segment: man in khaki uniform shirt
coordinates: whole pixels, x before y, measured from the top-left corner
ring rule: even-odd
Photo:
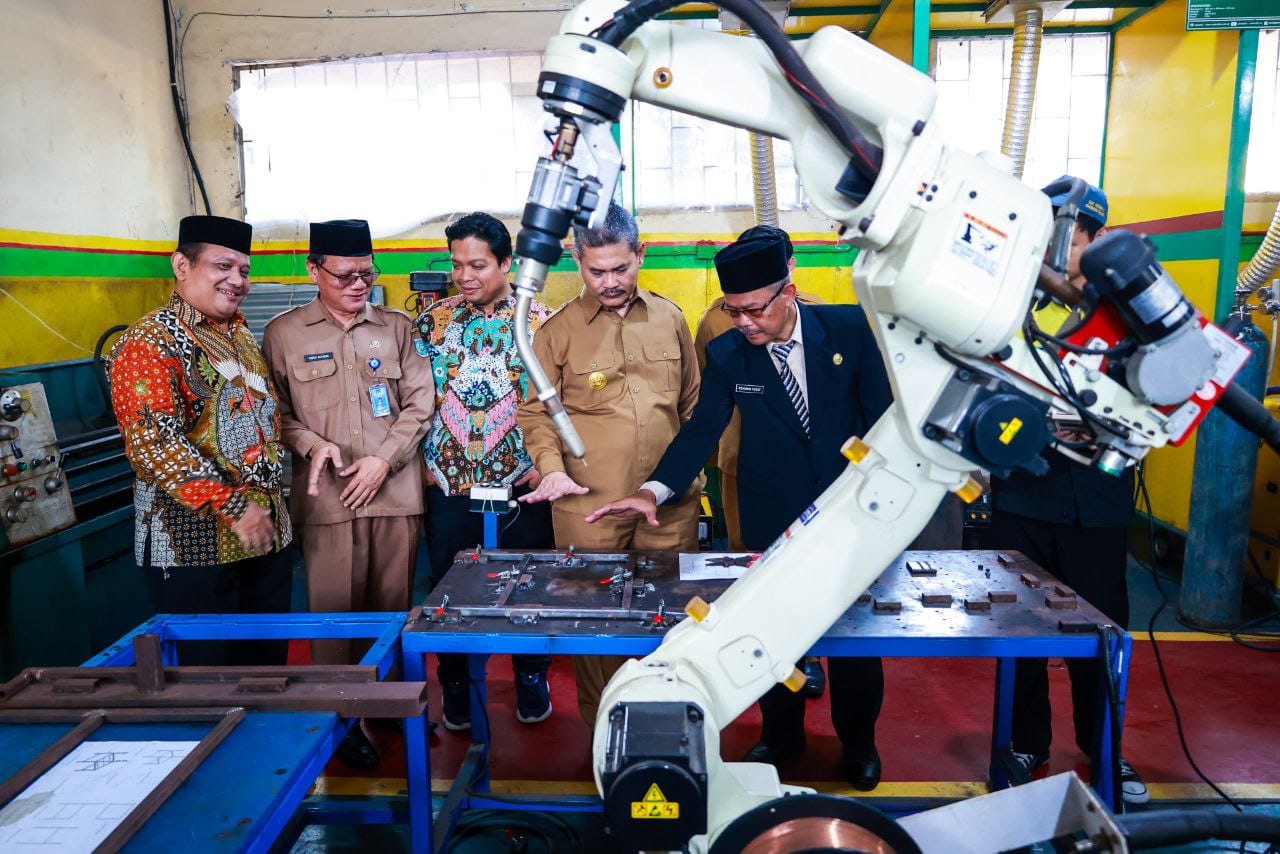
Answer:
[[[720,441],[714,462],[720,473],[720,490],[726,525],[729,548],[733,551],[745,551],[742,541],[738,510],[737,485],[737,465],[741,423],[741,417],[736,409]],[[734,327],[732,319],[722,309],[725,300],[722,295],[711,303],[701,316],[694,338],[694,342],[700,371],[705,368],[707,344]],[[738,241],[757,236],[777,234],[783,238],[786,249],[789,270],[794,271],[796,264],[792,243],[785,231],[774,226],[757,225],[739,234]],[[819,304],[824,301],[818,296],[797,290],[796,296],[798,301],[805,304]]]
[[[602,229],[576,229],[573,255],[584,283],[583,292],[545,320],[534,339],[535,353],[568,410],[586,446],[586,461],[565,453],[542,403],[533,397],[522,405],[517,419],[525,435],[525,445],[542,480],[537,489],[518,500],[524,502],[551,501],[556,547],[592,550],[665,550],[696,551],[701,477],[692,484],[679,502],[659,508],[656,528],[639,519],[609,518],[588,526],[583,518],[601,504],[637,491],[692,411],[698,397],[699,373],[688,326],[679,308],[671,301],[636,287],[644,253],[633,216],[613,203]],[[590,727],[594,725],[601,689],[626,658],[581,656],[574,658],[580,712]]]
[[[315,301],[274,318],[265,328],[264,347],[279,394],[284,444],[293,452],[292,513],[305,557],[310,610],[324,612],[405,610],[410,606],[412,571],[421,534],[422,491],[417,449],[433,413],[434,389],[429,362],[416,347],[410,319],[402,313],[369,304],[368,297],[377,275],[367,222],[352,220],[312,224],[307,269],[320,291]],[[314,663],[343,664],[352,662],[351,641],[313,641],[312,654]]]

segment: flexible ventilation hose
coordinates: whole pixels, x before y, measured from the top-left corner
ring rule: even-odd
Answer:
[[[1043,32],[1043,10],[1038,6],[1019,6],[1016,11],[1010,82],[1000,151],[1013,160],[1013,176],[1021,178],[1023,173],[1034,105],[1039,56]]]
[[[767,135],[750,132],[749,137],[751,152],[751,164],[756,225],[778,226],[778,215],[776,181],[773,152],[773,138]]]
[[[1280,269],[1280,204],[1278,204],[1273,218],[1261,244],[1250,261],[1238,276],[1237,285],[1247,287],[1251,292],[1267,284]]]

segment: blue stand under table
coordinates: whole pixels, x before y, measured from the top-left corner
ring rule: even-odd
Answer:
[[[211,753],[125,844],[129,851],[266,852],[290,825],[302,802],[353,722],[333,712],[248,711]],[[86,662],[84,667],[121,667],[135,664],[133,640],[138,635],[159,635],[165,666],[179,664],[177,642],[199,640],[294,639],[369,639],[372,645],[359,664],[376,666],[378,680],[384,680],[400,656],[399,638],[406,618],[405,612],[320,614],[156,615]],[[72,723],[0,723],[0,780],[6,780],[74,727]],[[213,725],[185,723],[107,723],[95,730],[88,740],[199,740]],[[390,821],[401,816],[357,814],[345,808],[332,818],[343,821]],[[404,719],[407,734],[417,733],[419,742],[425,743],[426,715]],[[308,810],[308,820],[321,822],[330,817]]]
[[[657,648],[673,619],[694,594],[712,602],[730,582],[681,580],[679,555],[668,553],[567,554],[558,551],[526,552],[484,549],[461,552],[447,575],[410,619],[401,640],[405,680],[424,680],[426,653],[469,653],[472,677],[472,745],[432,827],[430,758],[423,731],[407,732],[408,778],[414,851],[439,851],[463,808],[521,809],[519,797],[489,798],[488,747],[483,676],[488,654],[645,655]],[[1010,761],[1015,663],[1020,658],[1094,658],[1101,664],[1098,742],[1092,754],[1091,783],[1106,803],[1119,808],[1119,789],[1114,774],[1118,732],[1123,723],[1131,638],[1100,612],[1018,552],[981,551],[905,552],[809,652],[814,656],[967,657],[996,659],[989,780],[996,789],[1018,782]],[[601,810],[599,798],[565,797],[556,806],[568,810]],[[731,567],[734,557],[703,553],[682,557],[718,559]],[[547,810],[548,798],[544,795],[523,808]]]

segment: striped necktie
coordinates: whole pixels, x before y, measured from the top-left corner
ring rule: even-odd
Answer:
[[[806,435],[810,434],[809,412],[803,393],[795,376],[788,365],[787,360],[788,355],[798,342],[793,339],[786,342],[774,344],[770,347],[772,353],[778,361],[778,371],[785,391],[790,399]]]

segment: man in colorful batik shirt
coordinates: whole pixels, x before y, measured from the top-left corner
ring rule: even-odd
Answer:
[[[250,225],[217,216],[190,216],[181,221],[177,248],[171,260],[176,282],[168,304],[148,314],[124,332],[112,352],[109,372],[112,402],[128,458],[135,472],[135,553],[151,591],[157,613],[289,612],[291,604],[290,520],[281,495],[280,415],[265,359],[238,309],[249,292]],[[183,664],[284,663],[287,646],[282,640],[236,644],[201,642],[179,652]]]
[[[518,497],[537,487],[537,476],[516,420],[517,408],[530,392],[526,369],[515,348],[514,297],[507,277],[513,257],[509,230],[497,218],[479,212],[466,215],[445,229],[452,262],[452,281],[461,293],[437,302],[417,318],[422,357],[431,359],[436,391],[436,412],[423,446],[428,476],[426,491],[427,544],[433,588],[444,577],[457,552],[483,542],[483,516],[470,510],[470,491],[473,485],[510,485]],[[544,655],[514,655],[518,721],[536,724],[550,715],[551,707],[546,677],[549,658]],[[442,653],[438,673],[443,690],[443,722],[450,731],[470,728],[466,655]],[[553,541],[550,512],[545,504],[527,506],[501,524],[501,548],[551,548]],[[534,301],[530,313],[531,333],[549,315],[549,309]]]

